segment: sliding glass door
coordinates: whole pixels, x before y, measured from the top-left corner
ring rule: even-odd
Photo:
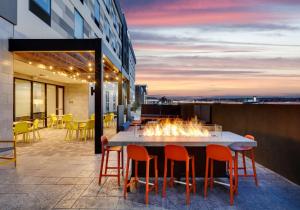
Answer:
[[[31,82],[26,80],[15,79],[15,119],[18,120],[29,120],[31,117]]]
[[[55,114],[64,115],[64,87],[55,85],[38,82],[22,79],[15,78],[14,95],[14,106],[15,110],[14,115],[14,121],[27,120],[40,119],[43,127],[47,125],[46,123],[48,118],[51,114]]]

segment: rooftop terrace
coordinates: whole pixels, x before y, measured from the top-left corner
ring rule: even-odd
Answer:
[[[168,188],[166,200],[161,197],[162,179],[159,183],[159,194],[150,193],[149,203],[148,208],[144,203],[144,186],[139,187],[137,193],[129,193],[127,200],[123,200],[122,189],[118,187],[116,178],[105,178],[104,185],[98,186],[98,179],[100,155],[94,155],[94,144],[91,140],[86,143],[77,141],[69,142],[65,142],[63,139],[65,131],[61,129],[41,129],[41,136],[47,137],[31,145],[24,145],[20,144],[17,148],[18,154],[18,161],[16,170],[12,165],[2,166],[0,170],[0,203],[1,209],[76,209],[201,209],[300,209],[300,186],[292,183],[277,174],[262,166],[257,163],[257,170],[259,181],[259,187],[256,187],[252,178],[245,178],[241,177],[239,180],[239,193],[235,198],[235,202],[233,206],[229,206],[229,194],[227,188],[216,184],[213,190],[208,192],[207,201],[203,197],[203,179],[197,179],[197,194],[191,196],[191,203],[189,207],[185,205],[185,191],[184,186],[177,186],[174,188]],[[109,161],[116,162],[114,155]]]

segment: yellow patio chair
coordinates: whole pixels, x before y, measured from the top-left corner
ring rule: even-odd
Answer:
[[[62,121],[61,122],[63,127],[66,128],[66,125],[69,121],[70,123],[73,119],[73,115],[71,114],[67,114],[62,117]]]
[[[33,134],[34,141],[36,138],[37,140],[36,136],[36,132],[38,136],[38,140],[39,140],[41,139],[39,131],[39,119],[35,119],[33,122],[33,124],[31,128],[29,128],[29,132],[32,132]]]
[[[109,115],[107,114],[105,115],[104,116],[104,121],[103,119],[104,123],[104,127],[109,127],[110,123],[111,120],[109,119],[111,119]]]
[[[4,154],[0,156],[0,160],[1,159],[8,160],[3,162],[1,160],[0,165],[4,165],[9,163],[13,161],[16,168],[16,141],[5,141],[1,140],[0,142],[2,145],[2,143],[6,145],[3,148],[1,145],[0,149],[0,153],[4,153]],[[13,154],[8,154],[9,151],[13,151]],[[11,144],[13,145],[8,145]]]
[[[90,118],[91,120],[95,120],[95,114],[93,114],[95,113],[91,114]]]
[[[83,134],[85,136],[83,136],[86,143],[87,138],[94,138],[94,134],[95,122],[94,120],[89,120],[85,125],[83,129]]]
[[[14,129],[13,128],[14,133],[14,137],[16,142],[17,142],[18,135],[23,135],[23,141],[25,142],[29,142],[29,131],[30,133],[28,123],[24,121],[19,121],[21,122],[16,123]]]
[[[112,126],[115,126],[114,113],[110,113],[109,115],[110,117],[110,121]]]
[[[51,127],[56,126],[57,128],[58,124],[58,119],[56,115],[55,114],[51,114],[50,117],[50,127],[53,128]]]
[[[67,130],[65,138],[66,142],[68,140],[73,140],[73,132],[76,131],[76,134],[78,132],[79,139],[82,138],[82,132],[84,127],[77,122],[71,121],[66,123],[66,128]]]

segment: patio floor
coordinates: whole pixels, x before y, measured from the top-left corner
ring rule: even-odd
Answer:
[[[24,145],[20,144],[17,149],[18,157],[18,161],[16,170],[12,165],[1,166],[0,171],[0,209],[66,209],[70,208],[75,209],[257,209],[300,209],[300,186],[293,184],[275,173],[259,165],[257,167],[259,183],[259,187],[256,187],[252,178],[240,178],[239,187],[239,193],[235,198],[234,206],[229,206],[229,192],[227,188],[216,184],[213,190],[208,192],[208,198],[204,201],[203,194],[203,180],[197,180],[197,194],[191,196],[191,206],[185,206],[185,187],[176,185],[173,189],[167,189],[167,199],[161,198],[161,190],[162,180],[160,180],[159,194],[150,193],[149,206],[144,205],[144,186],[140,185],[136,193],[129,193],[126,201],[122,196],[122,189],[117,186],[116,178],[105,178],[100,188],[97,183],[100,155],[94,155],[94,144],[91,140],[85,143],[77,141],[69,142],[64,141],[65,130],[59,129],[41,129],[42,141],[29,145]],[[116,162],[113,155],[111,163]]]

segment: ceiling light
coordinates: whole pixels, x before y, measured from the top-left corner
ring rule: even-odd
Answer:
[[[71,67],[69,67],[70,70],[74,70],[73,69],[72,65]]]
[[[80,75],[77,71],[76,75],[79,76]]]
[[[119,78],[117,77],[114,79],[119,80]]]
[[[89,75],[88,78],[89,79],[92,77]]]
[[[94,70],[90,67],[89,70],[90,71]]]
[[[32,63],[30,60],[29,62],[30,66]]]
[[[49,69],[52,70],[54,68],[51,66],[49,66]]]
[[[88,66],[91,67],[93,65],[90,63],[88,63]]]

